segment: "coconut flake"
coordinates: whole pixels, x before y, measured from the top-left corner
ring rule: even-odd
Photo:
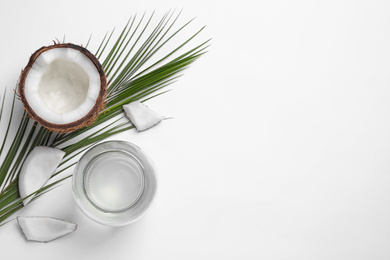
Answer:
[[[135,101],[123,106],[123,108],[127,117],[128,117],[137,130],[138,131],[143,131],[148,129],[156,125],[162,121],[163,117],[158,114],[145,105],[139,101]]]
[[[75,231],[78,225],[63,220],[57,219],[50,217],[17,217],[17,220],[20,227],[27,240],[41,242],[49,242],[58,238],[62,237]]]
[[[50,178],[55,171],[65,154],[62,150],[57,149],[43,146],[36,146],[30,153],[25,160],[21,169],[18,182],[20,197],[25,199],[22,201],[25,206],[33,197],[24,198],[26,197],[41,188]]]

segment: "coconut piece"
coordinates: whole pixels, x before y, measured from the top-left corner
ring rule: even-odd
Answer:
[[[42,146],[36,146],[30,153],[26,158],[23,164],[19,175],[19,179],[18,184],[20,197],[24,198],[23,203],[25,205],[30,202],[33,197],[31,196],[27,198],[26,197],[40,189],[50,178],[55,171],[65,154],[65,152],[59,149]]]
[[[23,217],[19,216],[17,219],[19,225],[23,233],[27,240],[41,242],[49,242],[61,237],[62,237],[75,231],[77,227],[77,224],[72,223],[62,220],[50,217]]]
[[[123,108],[127,117],[128,117],[137,130],[138,131],[143,131],[148,129],[156,125],[162,121],[163,117],[152,110],[150,108],[139,101],[135,101],[123,106]]]
[[[64,132],[70,132],[79,128],[87,126],[93,123],[102,109],[104,109],[107,84],[105,74],[102,66],[94,55],[84,47],[68,43],[69,44],[56,44],[49,46],[42,47],[32,54],[27,65],[20,75],[18,90],[20,98],[23,104],[25,109],[33,119],[51,131]]]

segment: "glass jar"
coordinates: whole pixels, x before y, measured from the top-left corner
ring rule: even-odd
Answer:
[[[73,176],[73,193],[77,204],[83,213],[93,220],[99,223],[110,226],[121,226],[129,224],[140,218],[150,206],[155,196],[157,186],[156,173],[154,165],[150,158],[137,146],[131,143],[122,141],[108,141],[99,144],[88,150],[80,159],[75,169]]]

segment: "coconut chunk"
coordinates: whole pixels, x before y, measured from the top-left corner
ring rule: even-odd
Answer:
[[[75,231],[78,225],[63,220],[57,219],[50,217],[17,217],[18,223],[23,233],[27,240],[41,242],[49,242],[61,237],[62,237]]]
[[[143,131],[148,129],[156,125],[162,121],[163,119],[164,118],[139,101],[135,101],[123,106],[126,115],[130,120],[137,130],[138,131]]]
[[[18,185],[19,189],[20,197],[24,198],[23,203],[25,205],[31,201],[32,197],[25,198],[27,196],[41,188],[50,178],[55,171],[65,154],[62,150],[43,146],[36,146],[30,153],[25,160],[23,164],[20,172]]]

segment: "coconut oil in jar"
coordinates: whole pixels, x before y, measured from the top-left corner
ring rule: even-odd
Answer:
[[[130,143],[119,141],[111,141],[97,145],[84,154],[76,167],[73,178],[73,192],[77,203],[81,210],[90,218],[102,224],[113,226],[119,226],[131,223],[137,219],[144,213],[151,203],[154,197],[156,189],[156,180],[154,167],[150,159],[136,146]]]
[[[125,210],[135,204],[142,193],[144,186],[144,177],[143,170],[139,162],[130,154],[120,151],[110,151],[102,154],[91,161],[90,165],[86,170],[84,180],[87,196],[95,205],[103,210],[113,212]]]

